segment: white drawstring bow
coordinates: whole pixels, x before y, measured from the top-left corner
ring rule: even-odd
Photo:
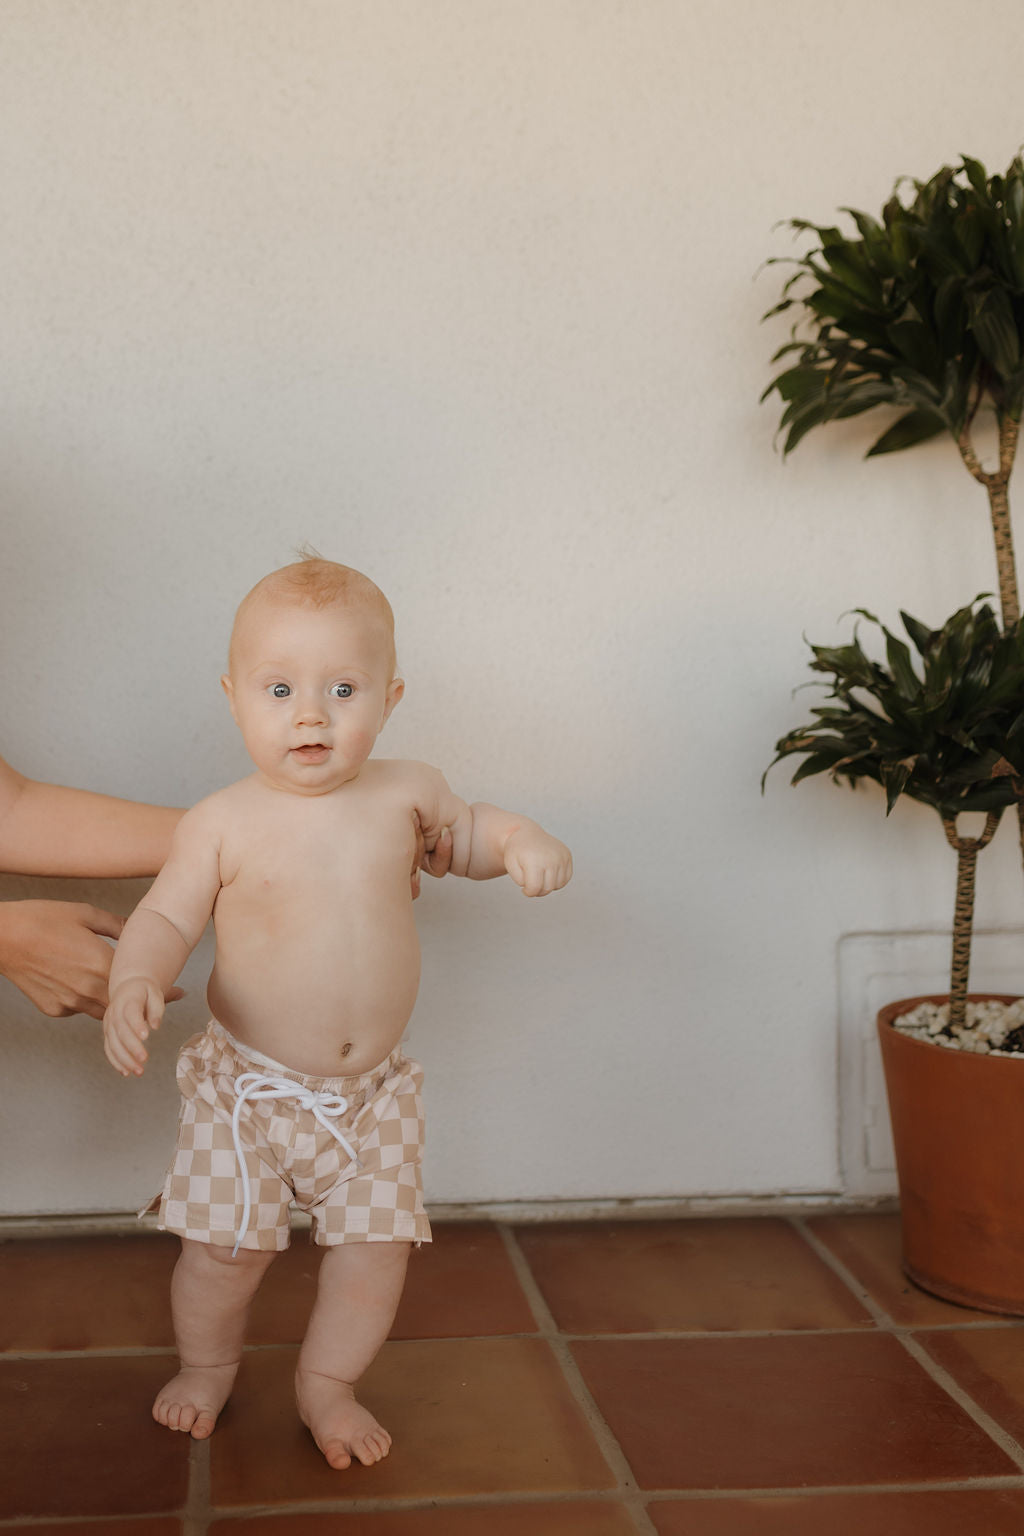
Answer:
[[[240,1118],[244,1106],[251,1101],[292,1099],[302,1108],[310,1110],[320,1125],[332,1134],[358,1167],[362,1166],[352,1145],[332,1121],[347,1112],[350,1102],[342,1095],[306,1088],[294,1080],[280,1075],[251,1071],[240,1075],[235,1080],[236,1100],[232,1115],[232,1138],[243,1184],[243,1213],[231,1257],[235,1257],[248,1229],[251,1207],[251,1187],[240,1135]]]

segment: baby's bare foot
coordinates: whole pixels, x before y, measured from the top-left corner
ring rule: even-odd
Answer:
[[[184,1367],[159,1392],[153,1406],[153,1418],[171,1429],[190,1433],[193,1438],[205,1439],[212,1433],[218,1415],[231,1392],[238,1366],[236,1362],[232,1364],[208,1367]]]
[[[337,1469],[347,1468],[354,1457],[365,1466],[372,1465],[387,1455],[392,1443],[390,1434],[378,1423],[371,1413],[356,1401],[351,1384],[302,1369],[296,1373],[296,1395],[300,1415],[330,1465]]]

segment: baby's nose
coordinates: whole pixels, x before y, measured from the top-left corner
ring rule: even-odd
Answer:
[[[311,696],[303,698],[296,697],[296,720],[298,724],[325,724],[327,720],[327,714],[325,706],[321,699]]]

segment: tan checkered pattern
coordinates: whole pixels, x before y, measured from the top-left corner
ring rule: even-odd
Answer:
[[[250,1185],[251,1213],[242,1248],[281,1251],[289,1245],[291,1204],[311,1214],[316,1243],[328,1246],[351,1240],[430,1240],[430,1226],[423,1207],[420,1168],[423,1141],[422,1070],[396,1050],[380,1067],[365,1075],[346,1078],[311,1078],[272,1063],[274,1073],[295,1081],[296,1087],[345,1096],[350,1107],[335,1123],[357,1152],[359,1166],[311,1111],[288,1100],[249,1100],[242,1110],[240,1130]],[[242,1073],[266,1068],[265,1058],[248,1059],[216,1021],[202,1034],[189,1041],[179,1055],[177,1075],[182,1094],[177,1150],[160,1199],[159,1226],[194,1240],[232,1246],[243,1218],[243,1189],[230,1126],[236,1098],[234,1082]]]

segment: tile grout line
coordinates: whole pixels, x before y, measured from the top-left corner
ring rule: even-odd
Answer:
[[[947,1395],[997,1444],[1020,1471],[1024,1473],[1024,1447],[977,1403],[967,1390],[958,1383],[951,1373],[934,1360],[915,1336],[916,1330],[897,1323],[892,1318],[837,1256],[807,1228],[804,1218],[792,1218],[792,1224],[811,1248],[867,1309],[882,1332],[895,1339],[905,1351]]]
[[[559,1328],[509,1224],[495,1223],[516,1277],[524,1292],[538,1327],[538,1332],[552,1351],[573,1397],[580,1408],[600,1451],[617,1481],[621,1498],[635,1524],[638,1536],[658,1536],[645,1507],[645,1495],[640,1489],[626,1456],[588,1389],[566,1339]]]
[[[569,1507],[585,1506],[589,1508],[626,1508],[623,1490],[613,1487],[600,1490],[502,1490],[492,1493],[479,1491],[463,1494],[448,1493],[438,1494],[423,1493],[401,1497],[319,1499],[313,1502],[298,1499],[269,1504],[236,1505],[210,1513],[220,1521],[250,1520],[271,1517],[379,1514],[399,1515],[451,1509],[487,1512],[493,1509],[527,1511],[536,1506],[563,1505]],[[683,1496],[673,1489],[643,1494],[653,1502],[668,1502]],[[644,1525],[638,1528],[646,1536],[651,1527]],[[706,1497],[706,1491],[698,1489],[698,1496]]]
[[[812,1250],[842,1282],[845,1286],[863,1306],[879,1329],[887,1333],[895,1333],[899,1326],[877,1301],[868,1289],[827,1246],[807,1227],[803,1218],[793,1218],[790,1224]]]
[[[226,1522],[225,1536],[234,1522],[301,1516],[307,1520],[334,1515],[416,1513],[446,1508],[486,1511],[494,1507],[512,1506],[526,1512],[531,1506],[563,1502],[594,1506],[624,1505],[622,1489],[575,1490],[562,1494],[544,1491],[526,1493],[504,1490],[491,1494],[417,1495],[404,1498],[299,1500],[234,1506],[209,1512],[202,1520]],[[871,1496],[880,1493],[918,1493],[956,1491],[1015,1491],[1024,1487],[1024,1479],[1008,1476],[943,1482],[817,1485],[647,1490],[642,1496],[652,1504],[705,1503],[725,1504],[749,1500],[818,1500],[836,1495]],[[184,1536],[192,1536],[187,1515],[178,1510],[117,1514],[0,1517],[0,1531],[30,1532],[35,1526],[57,1529],[65,1527],[85,1536],[117,1536],[118,1529],[146,1521],[179,1521]]]
[[[710,1338],[749,1339],[786,1337],[798,1332],[801,1336],[838,1337],[859,1335],[868,1331],[868,1324],[843,1327],[771,1328],[751,1329],[678,1329],[623,1330],[615,1332],[558,1331],[559,1336],[569,1341],[621,1341],[704,1340]],[[69,1349],[21,1348],[6,1349],[0,1344],[0,1364],[22,1361],[79,1360],[174,1357],[174,1346],[170,1344],[157,1346],[100,1345]],[[888,1320],[883,1312],[881,1318],[871,1318],[880,1329],[897,1333],[901,1330],[927,1333],[1024,1331],[1024,1323],[1011,1320],[986,1322],[974,1321],[904,1325]],[[437,1333],[393,1338],[390,1342],[411,1342],[413,1337],[421,1341],[443,1342],[456,1338],[466,1342],[483,1341],[495,1338],[528,1339],[536,1336],[536,1329],[506,1333],[456,1334]],[[245,1354],[269,1353],[298,1348],[298,1340],[243,1344]],[[848,1283],[870,1312],[872,1299],[855,1278]]]
[[[206,1536],[209,1521],[212,1517],[210,1505],[210,1465],[211,1443],[208,1437],[204,1440],[191,1440],[189,1451],[189,1475],[187,1499],[182,1515],[181,1536]]]
[[[896,1332],[896,1336],[903,1347],[946,1393],[963,1408],[1015,1464],[1020,1471],[1024,1473],[1024,1447],[980,1406],[946,1369],[933,1359],[921,1343],[908,1332]]]
[[[102,1358],[120,1359],[139,1358],[176,1358],[173,1344],[162,1346],[99,1345],[74,1349],[26,1349],[0,1350],[0,1363],[11,1361],[57,1360],[96,1360]]]
[[[1002,1477],[994,1476],[963,1480],[910,1482],[765,1486],[761,1487],[698,1487],[651,1492],[646,1496],[654,1503],[693,1503],[702,1502],[727,1504],[731,1501],[805,1499],[808,1503],[837,1495],[850,1496],[958,1491],[1017,1491],[1024,1488],[1024,1479],[1008,1474]]]

